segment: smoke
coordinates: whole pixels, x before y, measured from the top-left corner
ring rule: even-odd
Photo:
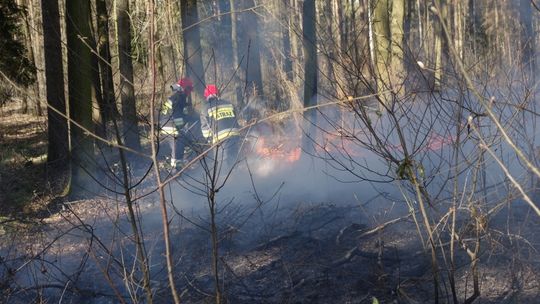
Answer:
[[[376,183],[368,182],[378,178],[366,171],[366,167],[375,172],[387,172],[386,163],[357,144],[338,135],[324,120],[323,115],[327,120],[329,113],[336,114],[336,109],[329,109],[320,110],[318,119],[320,129],[316,136],[308,140],[315,147],[313,152],[307,153],[302,146],[304,135],[302,126],[297,126],[292,118],[258,124],[248,130],[236,166],[228,173],[226,165],[220,164],[216,184],[223,185],[217,194],[219,201],[223,203],[232,201],[247,206],[256,205],[258,201],[266,202],[278,198],[282,204],[311,203],[358,204],[378,195],[382,192],[388,193],[388,189],[382,191],[383,184],[389,180],[381,177]],[[205,210],[208,190],[207,186],[211,178],[213,162],[208,158],[189,170],[181,177],[171,184],[170,198],[178,209],[189,210]],[[379,188],[377,182],[383,182]]]

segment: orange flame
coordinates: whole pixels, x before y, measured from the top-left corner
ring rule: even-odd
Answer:
[[[266,137],[259,137],[255,147],[255,151],[260,157],[268,159],[277,160],[281,160],[286,162],[291,163],[295,162],[299,160],[301,155],[301,147],[295,147],[291,148],[287,147],[286,143],[282,142],[277,144],[267,143]]]

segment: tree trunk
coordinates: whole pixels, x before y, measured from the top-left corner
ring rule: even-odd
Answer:
[[[389,101],[390,96],[386,91],[391,88],[390,73],[389,68],[391,60],[391,40],[389,22],[389,11],[388,0],[372,0],[372,7],[373,11],[372,16],[372,28],[373,32],[375,63],[374,67],[377,90],[381,102],[385,104]]]
[[[101,84],[103,104],[104,110],[102,114],[105,125],[118,116],[118,111],[116,107],[111,60],[109,33],[109,16],[105,0],[96,0],[97,26],[97,49],[99,56],[99,69],[101,77]]]
[[[469,36],[471,40],[471,47],[474,55],[478,54],[477,53],[477,47],[478,33],[480,25],[480,15],[478,5],[477,1],[473,0],[468,0],[469,23]]]
[[[355,0],[350,0],[350,21],[349,25],[350,27],[349,32],[352,36],[352,39],[350,41],[356,46],[351,49],[353,53],[354,57],[354,62],[355,66],[361,66],[360,57],[360,53],[358,45],[359,35],[358,36],[357,21],[358,23],[357,17],[357,13],[356,9]]]
[[[415,8],[417,13],[418,23],[418,36],[419,42],[418,40],[419,45],[419,49],[422,50],[423,48],[425,31],[424,30],[425,22],[423,22],[423,17],[421,7],[420,0],[416,0],[415,3]],[[422,53],[418,54],[421,55],[421,54]]]
[[[184,60],[186,69],[186,75],[193,79],[194,85],[194,90],[192,94],[196,101],[200,101],[203,99],[203,95],[205,84],[205,77],[200,39],[200,31],[198,23],[199,22],[198,15],[197,0],[181,0],[182,25],[184,41]]]
[[[291,42],[291,57],[294,59],[293,64],[293,78],[295,85],[299,86],[302,82],[301,75],[301,64],[295,63],[296,62],[300,62],[302,50],[302,48],[299,37],[301,32],[301,23],[296,23],[300,16],[299,17],[299,12],[300,8],[297,0],[292,0],[292,5],[291,9],[292,11],[289,17],[289,35]]]
[[[454,6],[453,4],[454,13],[453,18],[454,16],[454,45],[459,58],[463,59],[463,37],[462,14],[463,16],[462,0],[454,0]],[[498,43],[497,46],[498,48]]]
[[[41,77],[39,77],[40,73],[39,69],[37,67],[39,65],[39,61],[37,57],[38,49],[36,46],[36,41],[37,36],[32,30],[35,24],[34,19],[35,17],[33,13],[33,4],[31,0],[27,0],[17,4],[26,7],[28,11],[24,10],[24,16],[25,26],[24,31],[28,53],[28,57],[32,63],[36,66],[37,69],[36,78],[37,81],[32,84],[33,98],[34,103],[33,104],[32,114],[36,115],[41,116],[43,115],[41,107],[41,103],[40,84]],[[28,110],[28,93],[24,98],[26,103],[23,109],[23,113],[27,114]]]
[[[43,63],[44,61],[42,43],[42,33],[34,30],[36,35],[32,42],[33,49],[34,54],[35,66],[37,70],[36,75],[37,82],[36,85],[36,100],[34,104],[35,108],[35,111],[38,116],[42,116],[44,115],[42,107],[42,99],[46,94],[44,89],[45,79]],[[40,7],[38,3],[36,8],[34,5],[34,0],[28,0],[30,20],[33,29],[39,28],[43,25],[39,24],[43,21],[38,17],[41,16]]]
[[[391,44],[391,67],[392,85],[395,93],[403,93],[403,80],[405,77],[405,73],[403,61],[404,59],[404,48],[403,44],[404,40],[404,28],[405,6],[405,0],[393,0],[392,2],[390,22]]]
[[[61,35],[59,7],[58,1],[54,0],[42,0],[42,16],[44,43],[44,48],[46,83],[46,90],[48,106],[47,110],[48,122],[48,148],[47,161],[49,165],[61,171],[67,169],[67,159],[69,152],[69,145],[67,120],[62,116],[66,114],[66,107],[64,89],[63,66],[63,61],[57,59],[62,58]],[[58,111],[60,113],[55,112],[51,107]]]
[[[235,88],[236,103],[238,108],[242,109],[242,90],[240,80],[243,76],[239,74],[243,73],[242,72],[239,66],[239,56],[237,26],[238,25],[236,11],[235,0],[230,0],[231,20],[231,33],[232,51],[233,67],[236,72],[235,75],[235,79],[233,80]]]
[[[338,2],[338,14],[340,22],[339,25],[340,29],[342,54],[343,53],[344,54],[348,51],[349,37],[349,33],[347,25],[347,15],[344,8],[344,1],[346,0],[337,0]]]
[[[91,131],[93,126],[92,117],[92,101],[95,97],[95,93],[92,85],[92,68],[96,68],[91,66],[92,58],[90,48],[82,40],[89,41],[92,39],[91,35],[90,0],[66,1],[66,20],[68,55],[68,83],[70,116],[72,120],[87,130]],[[85,130],[72,123],[71,126],[72,152],[72,186],[70,194],[73,197],[79,197],[82,190],[91,192],[95,190],[95,184],[90,175],[94,173],[93,142]]]
[[[263,90],[261,66],[259,38],[259,28],[257,16],[254,12],[242,12],[242,20],[241,24],[242,28],[240,41],[243,45],[240,51],[244,58],[241,67],[244,71],[246,79],[245,85],[248,90],[254,90],[255,95],[263,95]],[[253,0],[243,0],[240,9],[247,9],[255,6]]]
[[[334,71],[335,58],[336,36],[332,29],[333,17],[332,0],[324,3],[319,2],[315,9],[321,12],[319,18],[318,27],[317,31],[321,32],[320,40],[328,43],[320,43],[320,50],[323,56],[323,65],[324,71],[321,78],[318,80],[321,87],[327,86],[329,94],[332,96],[336,96],[337,94],[336,79]]]
[[[304,89],[304,106],[307,107],[317,104],[316,98],[317,90],[317,75],[318,69],[316,37],[316,25],[315,0],[305,0],[303,6],[303,37],[304,59],[304,82],[305,80]]]
[[[168,39],[170,43],[169,53],[166,57],[171,58],[171,66],[167,72],[171,73],[166,75],[174,75],[168,77],[174,77],[175,81],[179,79],[179,68],[181,68],[178,63],[179,54],[181,54],[181,48],[183,43],[181,41],[181,34],[179,30],[180,25],[177,21],[180,17],[179,3],[175,0],[167,0],[165,6],[166,4],[166,11],[167,29],[166,34]]]
[[[317,51],[316,28],[316,15],[315,0],[304,0],[303,7],[303,37],[304,59],[304,107],[310,107],[317,104],[317,92],[318,66]],[[313,152],[313,145],[312,141],[315,140],[315,127],[316,123],[315,110],[304,111],[304,115],[306,123],[305,132],[303,143],[304,149],[309,152]]]
[[[231,27],[232,25],[230,0],[219,0],[218,4],[220,16],[219,25],[219,48],[218,52],[222,53],[220,59],[226,59],[221,62],[223,66],[224,75],[226,75],[225,81],[228,81],[228,76],[230,76],[230,71],[234,70],[233,64],[230,59],[232,58],[233,54]]]
[[[530,76],[534,75],[535,67],[535,38],[533,30],[533,20],[532,16],[533,8],[531,4],[531,0],[520,0],[520,16],[521,22],[523,26],[521,37],[522,59],[522,63],[526,69]]]
[[[434,90],[441,90],[441,83],[443,72],[443,44],[445,40],[445,35],[442,28],[441,24],[442,20],[446,20],[447,14],[447,6],[445,0],[439,0],[439,13],[441,17],[440,20],[437,20],[435,25],[434,46],[435,57],[434,78]]]
[[[281,29],[282,40],[283,46],[283,52],[284,56],[283,67],[286,77],[289,81],[293,81],[293,70],[291,48],[290,29],[291,25],[291,21],[289,17],[290,13],[289,9],[290,5],[288,0],[282,0],[281,4],[282,4],[281,12],[282,14],[282,21],[284,25]]]
[[[122,105],[122,116],[124,137],[124,141],[127,147],[138,151],[141,149],[139,137],[135,99],[133,83],[133,67],[131,53],[131,26],[129,4],[129,0],[116,0],[117,33],[120,79],[120,97]]]
[[[104,104],[103,95],[101,87],[101,77],[99,69],[99,55],[95,53],[97,49],[96,42],[95,40],[87,40],[86,43],[88,47],[92,50],[91,54],[92,78],[93,89],[95,93],[95,99],[92,100],[93,103],[92,108],[92,119],[94,123],[94,127],[93,130],[99,137],[106,138],[106,128],[104,118],[106,115],[106,107]],[[93,28],[91,33],[94,33]],[[99,146],[102,143],[98,142]]]

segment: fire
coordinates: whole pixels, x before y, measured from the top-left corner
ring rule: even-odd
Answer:
[[[320,153],[336,153],[346,155],[352,157],[359,157],[363,156],[358,146],[351,137],[348,137],[338,130],[336,133],[328,132],[324,132],[321,137],[322,144],[316,144],[316,150]]]
[[[255,151],[261,158],[265,159],[276,160],[280,160],[284,161],[288,163],[293,163],[299,160],[301,155],[301,147],[288,147],[287,142],[271,143],[266,143],[269,141],[264,137],[259,137],[255,146]]]

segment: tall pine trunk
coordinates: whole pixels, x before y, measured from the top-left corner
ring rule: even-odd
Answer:
[[[530,0],[520,0],[520,16],[521,22],[523,26],[521,37],[522,57],[522,62],[530,76],[534,76],[535,66],[535,38],[533,28],[533,20],[532,16],[533,12],[533,8]]]
[[[43,25],[45,65],[46,84],[48,127],[48,148],[47,161],[50,166],[59,170],[59,171],[67,169],[66,163],[69,152],[68,132],[67,121],[63,115],[66,115],[66,107],[64,89],[63,66],[63,61],[58,59],[62,57],[60,20],[59,5],[57,0],[41,0]]]
[[[231,59],[233,55],[232,38],[231,31],[232,21],[230,12],[231,12],[230,0],[219,0],[219,11],[220,15],[219,24],[220,25],[219,30],[218,41],[219,49],[215,51],[222,53],[220,59],[225,59],[221,62],[223,65],[223,70],[221,74],[225,75],[225,81],[228,81],[228,77],[230,76],[230,72],[234,69]]]
[[[120,82],[120,97],[122,105],[122,117],[124,137],[124,141],[127,147],[138,151],[141,149],[138,129],[136,107],[133,82],[133,67],[131,49],[131,26],[129,4],[129,0],[116,0],[118,52],[119,60]]]
[[[404,60],[404,46],[403,46],[405,34],[404,35],[405,0],[393,0],[392,3],[390,19],[391,47],[392,54],[391,55],[391,63],[392,83],[395,93],[403,93],[402,86],[403,80],[405,77],[405,71],[403,62]]]
[[[317,98],[316,100],[317,90],[318,68],[316,30],[316,15],[315,0],[305,0],[303,4],[303,37],[304,59],[304,107],[309,107],[317,104]],[[306,151],[313,152],[313,147],[312,140],[315,140],[314,135],[316,121],[315,120],[315,110],[309,110],[303,113],[306,121],[306,128],[304,129],[307,133],[304,137],[303,147]]]
[[[107,10],[106,1],[104,0],[96,0],[97,26],[97,49],[99,56],[99,69],[100,73],[103,104],[104,110],[102,116],[104,123],[106,124],[118,116],[118,111],[116,107],[111,60],[109,33],[109,14]]]
[[[281,14],[282,12],[281,20],[284,25],[281,29],[281,35],[283,46],[283,52],[284,56],[283,61],[283,67],[286,77],[289,81],[293,81],[293,69],[291,47],[291,43],[290,32],[291,22],[289,10],[290,10],[290,5],[288,0],[282,0],[281,3],[282,7],[281,8]]]
[[[90,0],[66,1],[66,20],[68,55],[68,84],[70,117],[77,125],[71,122],[72,166],[72,181],[71,196],[76,198],[85,191],[92,193],[95,189],[95,184],[91,176],[94,172],[93,141],[87,134],[86,130],[91,131],[93,126],[92,115],[92,102],[95,97],[92,82],[92,57],[91,50],[83,40],[89,41],[93,39],[91,35]]]
[[[303,6],[303,37],[304,59],[304,106],[308,107],[316,104],[316,102],[318,71],[316,31],[316,25],[315,0],[305,0]]]
[[[263,95],[263,90],[261,66],[259,35],[259,27],[257,13],[250,11],[242,12],[241,23],[240,22],[241,28],[239,40],[242,46],[238,49],[244,58],[241,67],[243,69],[245,77],[245,85],[249,93],[253,92],[257,95]],[[253,0],[242,0],[239,8],[244,10],[255,6]]]
[[[205,76],[202,58],[202,52],[200,40],[200,34],[198,13],[197,0],[181,0],[181,5],[182,25],[184,41],[184,58],[186,75],[193,79],[194,85],[194,90],[192,94],[195,100],[199,101],[203,99],[203,95],[205,84]]]
[[[94,125],[94,130],[99,137],[106,138],[106,126],[104,120],[106,110],[106,106],[104,104],[103,95],[101,87],[101,77],[99,69],[99,55],[94,52],[97,50],[96,41],[92,40],[87,42],[91,49],[93,50],[91,54],[92,78],[92,82],[95,95],[95,100],[93,100],[94,104],[92,106],[92,114]]]
[[[380,101],[385,104],[388,102],[390,97],[387,91],[391,86],[390,76],[391,48],[391,40],[389,21],[389,11],[388,0],[371,0],[372,12],[372,21],[371,23],[373,34],[372,34],[374,46],[374,57],[375,66],[374,66],[377,91],[379,94]]]
[[[243,73],[239,67],[240,55],[239,57],[238,38],[237,31],[238,24],[237,20],[235,0],[230,0],[231,20],[231,31],[232,53],[233,67],[236,72],[234,81],[235,89],[236,102],[238,107],[241,108],[242,106],[242,90],[240,81],[241,77],[240,73]]]
[[[445,0],[439,0],[439,7],[441,19],[436,21],[435,29],[434,42],[435,61],[434,74],[434,90],[440,90],[443,73],[443,46],[445,39],[445,34],[442,27],[441,22],[446,22],[447,12],[447,6]]]
[[[42,116],[40,86],[40,82],[42,77],[39,77],[41,72],[40,72],[38,67],[41,61],[38,57],[38,49],[36,41],[38,37],[35,32],[34,27],[35,22],[34,21],[35,18],[34,13],[33,4],[31,0],[27,0],[17,4],[27,8],[23,10],[24,14],[24,20],[25,24],[24,31],[25,37],[28,53],[28,57],[32,63],[36,66],[37,71],[36,76],[37,81],[32,84],[33,98],[33,107],[31,112],[35,115]],[[23,109],[23,113],[27,114],[28,110],[28,94],[25,94],[24,98],[25,102]]]

